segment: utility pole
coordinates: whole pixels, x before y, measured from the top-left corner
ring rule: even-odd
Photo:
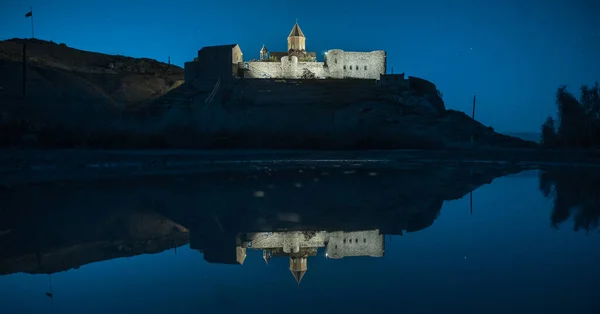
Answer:
[[[26,42],[23,43],[22,60],[22,96],[24,100],[26,97],[26,83],[27,77],[26,79],[27,70],[26,72],[27,66],[27,54],[26,49],[27,51],[27,46]]]
[[[476,96],[475,94],[473,99],[472,114],[472,119],[475,120],[475,116],[476,100]],[[471,138],[471,146],[473,146],[474,142],[474,136],[472,131]]]
[[[472,114],[472,119],[475,119],[475,115],[476,101],[476,96],[475,94],[473,99]]]
[[[470,193],[470,213],[472,216],[473,210],[473,199],[472,190]]]

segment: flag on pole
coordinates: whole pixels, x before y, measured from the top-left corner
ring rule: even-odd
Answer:
[[[25,14],[25,16],[26,18],[31,17],[32,17],[32,11],[30,10],[29,12]]]

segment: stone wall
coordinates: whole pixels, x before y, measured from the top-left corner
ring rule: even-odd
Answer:
[[[235,45],[232,49],[232,63],[235,64],[236,64],[243,61],[243,54],[239,45]]]
[[[244,78],[279,78],[281,75],[281,66],[280,62],[245,62],[242,66],[244,69]]]
[[[370,231],[335,232],[329,233],[329,241],[326,250],[328,258],[340,258],[354,256],[363,256],[380,257],[384,255],[384,239],[383,235],[379,233],[379,230],[368,230]]]
[[[348,52],[338,49],[327,51],[325,58],[325,63],[327,67],[329,77],[334,78],[350,78],[373,79],[379,79],[380,75],[386,73],[386,51],[358,52]]]
[[[245,62],[243,66],[247,68],[244,74],[244,78],[285,78],[296,79],[301,77],[305,68],[315,74],[316,78],[326,78],[326,73],[323,62],[298,62],[298,58],[294,56],[286,57],[281,58],[281,62]]]
[[[228,47],[220,47],[215,49],[202,49],[198,51],[198,61],[186,62],[184,66],[184,76],[185,82],[189,83],[199,78],[204,79],[220,79],[222,88],[227,89],[231,88],[234,82],[234,78],[237,74],[237,69],[231,61],[241,59],[241,50]],[[237,54],[234,56],[234,51]]]
[[[286,78],[293,79],[301,77],[305,68],[315,74],[316,78],[322,79],[327,78],[337,78],[379,79],[380,75],[386,73],[386,55],[385,51],[362,52],[346,52],[342,50],[331,50],[327,52],[326,62],[298,62],[298,58],[294,56],[289,57],[287,56],[281,58],[281,62],[247,62],[243,64],[248,68],[243,77],[250,78]]]
[[[322,79],[328,77],[328,73],[326,70],[324,62],[299,62],[298,65],[298,78],[299,76],[300,78],[304,71],[305,68],[315,74],[316,78]]]

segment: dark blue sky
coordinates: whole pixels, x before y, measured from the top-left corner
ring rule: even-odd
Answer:
[[[336,48],[352,51],[388,50],[388,71],[401,72],[433,81],[443,93],[448,108],[470,112],[473,93],[478,95],[477,120],[505,132],[536,131],[547,116],[555,113],[554,95],[558,86],[566,83],[577,94],[580,85],[600,80],[600,2],[592,0],[491,0],[487,1],[465,0],[425,0],[353,2],[329,1],[305,3],[287,2],[225,0],[216,1],[98,0],[79,1],[69,0],[3,0],[0,4],[0,39],[31,37],[30,21],[23,17],[31,4],[34,8],[35,33],[37,38],[63,43],[79,49],[157,59],[166,62],[168,57],[178,66],[192,59],[201,46],[229,43],[240,43],[245,59],[256,58],[263,43],[272,51],[285,51],[287,36],[297,18],[307,38],[307,50],[316,51],[321,61],[323,51]]]

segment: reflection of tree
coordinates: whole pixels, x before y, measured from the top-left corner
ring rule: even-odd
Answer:
[[[552,225],[556,228],[572,216],[574,223],[574,230],[578,231],[582,229],[589,231],[598,227],[600,219],[600,173],[589,169],[566,169],[562,170],[543,171],[540,176],[539,188],[545,197],[552,197],[554,200],[554,204],[551,217]]]

